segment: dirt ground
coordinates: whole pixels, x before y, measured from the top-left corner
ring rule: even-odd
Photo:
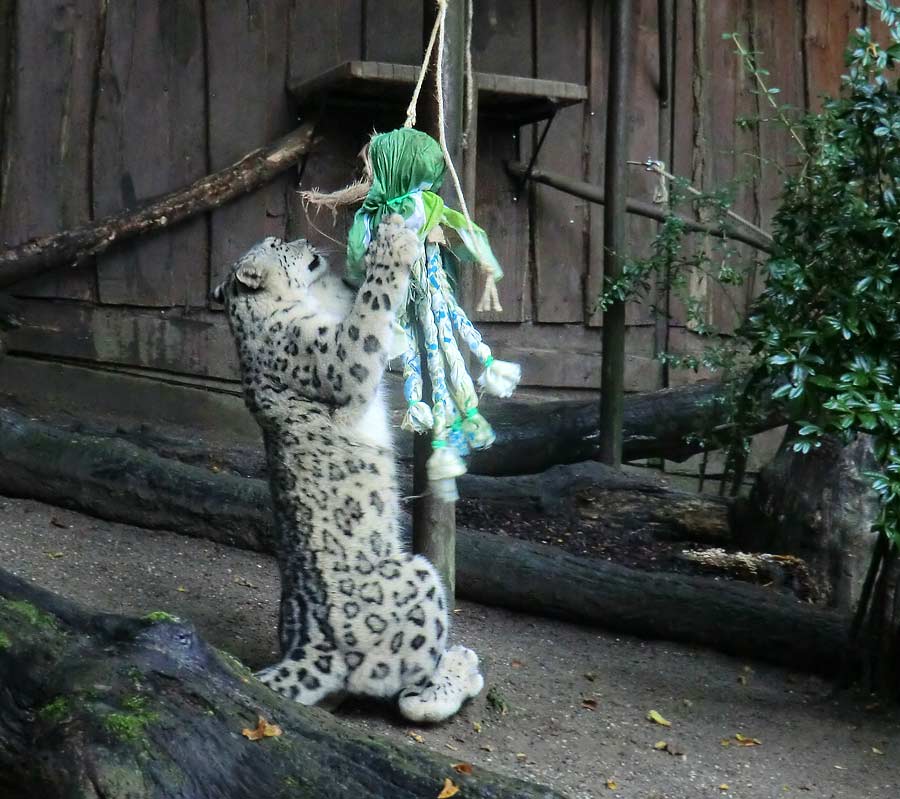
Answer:
[[[458,716],[444,725],[413,730],[390,707],[351,700],[336,714],[351,725],[444,752],[458,760],[550,784],[574,797],[621,797],[629,799],[700,799],[707,796],[752,799],[895,799],[900,793],[900,716],[851,693],[833,699],[830,685],[810,676],[684,646],[619,637],[601,631],[460,602],[453,637],[477,650],[487,671],[487,690]],[[210,641],[258,668],[274,658],[277,573],[272,559],[207,542],[110,523],[31,501],[0,498],[0,564],[17,574],[97,609],[136,614],[162,609],[192,621]],[[646,720],[653,709],[672,724],[665,728]],[[758,739],[759,745],[741,746],[735,735]],[[665,740],[667,751],[654,748]]]

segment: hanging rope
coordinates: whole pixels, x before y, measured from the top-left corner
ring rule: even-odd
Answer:
[[[411,268],[409,311],[398,314],[403,350],[404,393],[408,409],[400,426],[407,431],[432,434],[432,452],[425,466],[435,495],[448,503],[457,499],[455,479],[465,472],[464,457],[473,449],[483,449],[494,443],[494,432],[479,410],[479,392],[467,369],[456,337],[465,343],[484,368],[476,383],[480,391],[507,398],[522,378],[519,365],[496,360],[454,297],[445,270],[445,256],[476,263],[486,278],[478,310],[501,310],[495,280],[503,274],[484,231],[473,222],[447,142],[445,98],[442,79],[445,60],[445,27],[449,0],[436,0],[437,12],[402,129],[374,135],[361,153],[364,163],[364,177],[344,189],[328,194],[316,191],[302,192],[304,202],[335,211],[342,206],[362,201],[348,235],[348,279],[363,280],[366,253],[382,219],[398,213],[423,242],[421,255]],[[437,140],[415,129],[417,105],[433,57],[436,74]],[[475,124],[475,87],[471,58],[472,1],[467,0],[468,32],[466,43],[466,125]],[[449,208],[434,190],[448,172],[459,202],[460,212]],[[431,398],[423,397],[423,369],[431,378]]]

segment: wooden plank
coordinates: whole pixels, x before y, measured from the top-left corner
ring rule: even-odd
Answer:
[[[329,106],[351,107],[357,110],[383,109],[386,104],[399,106],[405,111],[419,74],[418,67],[392,63],[356,60],[346,62],[306,79],[290,78],[289,90],[300,103],[305,105],[326,101]],[[587,88],[579,83],[476,72],[475,80],[478,91],[479,115],[522,125],[546,118],[559,108],[580,103],[587,98]]]
[[[0,206],[0,237],[8,246],[86,222],[91,218],[90,153],[90,121],[98,50],[103,17],[98,4],[92,0],[62,0],[54,4],[18,2],[13,17],[5,16],[15,27],[7,29],[14,40],[10,55],[10,79],[16,83],[10,88],[3,140],[3,182],[4,201]],[[80,269],[45,276],[16,286],[16,294],[88,298],[94,294],[94,268],[91,263]]]
[[[207,172],[206,153],[203,17],[202,0],[172,0],[160,3],[121,0],[109,4],[94,135],[94,190],[95,214],[102,215],[117,211],[201,177]],[[97,260],[100,300],[105,303],[156,306],[201,306],[207,303],[208,271],[207,220],[198,218],[174,230],[131,243]]]
[[[423,37],[423,14],[424,6],[421,0],[364,0],[363,58],[367,60],[400,63],[398,64],[421,65],[424,50]]]
[[[519,148],[519,127],[480,121],[478,135],[476,198],[474,215],[478,224],[487,231],[494,251],[504,270],[504,277],[497,285],[503,312],[474,312],[474,307],[483,288],[483,278],[475,272],[465,284],[471,289],[464,299],[464,306],[472,310],[472,316],[475,320],[512,322],[523,321],[527,318],[530,290],[528,189],[520,186],[505,172],[505,163],[517,157]]]
[[[757,51],[760,64],[770,71],[771,75],[766,78],[767,85],[781,89],[775,98],[779,105],[790,106],[795,110],[784,112],[789,120],[799,119],[804,112],[806,101],[803,56],[804,23],[794,0],[765,0],[754,7],[754,47]],[[774,121],[759,126],[759,152],[760,156],[759,203],[760,225],[765,229],[769,229],[772,217],[779,204],[785,178],[802,161],[802,150],[789,131],[781,124]],[[760,117],[772,119],[775,111],[764,96],[757,95]]]
[[[473,13],[472,55],[474,67],[477,71],[507,75],[516,75],[531,77],[533,73],[532,42],[533,24],[531,3],[520,0],[475,0]]]
[[[758,219],[758,161],[752,156],[759,151],[756,133],[738,129],[734,120],[739,116],[755,116],[757,111],[755,96],[733,44],[722,39],[722,33],[739,32],[745,46],[753,40],[749,28],[753,0],[719,4],[711,0],[694,0],[687,10],[679,3],[676,19],[675,119],[693,119],[693,126],[689,133],[676,123],[674,137],[675,173],[687,178],[704,190],[725,189],[737,177],[745,179],[737,186],[735,209],[750,220]],[[746,306],[746,290],[742,287],[720,287],[698,274],[691,287],[693,296],[705,304],[706,320],[724,331],[732,330],[742,316]],[[687,311],[674,296],[669,303],[673,324],[684,325]],[[741,247],[736,257],[741,261],[753,258],[753,250]],[[710,241],[714,263],[722,257],[715,241]],[[703,246],[703,241],[696,237],[694,246]]]
[[[806,89],[806,105],[810,111],[820,110],[822,95],[835,95],[840,87],[840,77],[844,69],[844,55],[850,33],[862,24],[863,0],[841,0],[841,2],[808,2],[804,4],[805,20],[804,56]]]
[[[23,327],[7,336],[10,351],[22,354],[48,356],[98,363],[134,366],[205,377],[234,380],[239,378],[234,346],[224,315],[205,311],[186,312],[181,309],[140,309],[34,299],[22,301]]]
[[[480,118],[477,141],[477,169],[475,218],[490,236],[493,248],[504,269],[504,277],[497,287],[503,309],[501,313],[473,311],[484,282],[478,274],[467,283],[466,306],[477,321],[523,321],[529,318],[531,286],[529,189],[510,179],[503,168],[505,162],[521,157],[523,132],[517,125]],[[533,21],[531,4],[515,0],[481,0],[474,4],[472,43],[473,66],[481,74],[479,85],[483,85],[484,73],[532,77],[534,66],[532,41]]]
[[[215,170],[234,162],[251,149],[266,144],[289,130],[294,120],[290,100],[284,86],[287,63],[289,0],[270,0],[266,2],[234,3],[219,1],[207,4],[209,149],[210,169]],[[210,288],[218,284],[235,260],[255,242],[270,235],[284,237],[287,223],[286,195],[296,183],[294,171],[214,212],[210,220]]]
[[[534,194],[534,215],[535,301],[534,318],[541,322],[581,322],[584,317],[584,282],[587,261],[586,240],[587,211],[585,202],[544,187],[536,187]],[[535,53],[537,77],[583,84],[586,74],[586,33],[589,4],[584,0],[536,0],[537,49]],[[583,180],[584,108],[578,106],[560,110],[539,156],[539,163],[545,167]]]
[[[7,104],[13,83],[15,47],[15,12],[16,0],[0,0],[0,175],[4,173],[5,155],[7,140],[5,134],[7,123]],[[4,181],[0,177],[0,208],[3,204],[4,194]]]
[[[307,80],[346,61],[362,58],[363,28],[363,0],[332,0],[324,3],[317,0],[293,0],[290,10],[288,64],[289,74],[293,80]]]
[[[665,161],[668,155],[659,151],[659,46],[658,7],[656,0],[640,0],[635,11],[638,15],[633,56],[637,61],[632,71],[632,88],[630,96],[629,122],[631,131],[629,160],[643,161],[650,157]],[[629,256],[637,257],[649,255],[650,247],[659,227],[657,223],[632,214],[627,223],[627,239]],[[628,197],[652,202],[659,178],[639,167],[630,167]],[[626,320],[628,325],[653,324],[654,318],[651,305],[656,292],[653,286],[647,302],[629,302],[626,311]],[[602,209],[593,209],[596,216],[602,217]]]
[[[574,389],[600,389],[601,330],[577,324],[527,324],[482,324],[480,329],[496,357],[518,362],[523,368],[522,385]],[[628,327],[626,334],[626,358],[625,379],[626,391],[650,391],[659,386],[660,363],[654,358],[654,330],[652,326]]]
[[[589,97],[585,121],[587,149],[586,181],[599,187],[603,186],[607,105],[610,4],[591,3],[588,29],[589,69],[588,80]],[[602,325],[602,312],[597,307],[597,301],[603,289],[604,223],[602,206],[590,204],[587,209],[588,217],[588,257],[585,296],[585,319],[590,326]]]

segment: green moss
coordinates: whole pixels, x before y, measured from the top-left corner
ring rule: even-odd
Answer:
[[[133,743],[141,743],[146,741],[145,732],[147,726],[156,721],[159,717],[153,713],[110,713],[103,720],[104,725],[108,731],[121,740]]]
[[[53,724],[60,723],[69,716],[71,709],[69,700],[65,697],[60,696],[38,710],[38,715],[42,720]]]
[[[179,623],[180,619],[177,617],[164,611],[154,611],[147,614],[143,617],[143,620],[151,622],[164,622]]]
[[[110,713],[104,717],[103,722],[108,731],[121,740],[133,743],[146,743],[145,731],[148,726],[159,720],[158,714],[147,710],[147,698],[135,695],[124,699],[121,704],[125,713]]]
[[[12,644],[10,639],[4,632],[0,631],[0,651],[10,648]]]
[[[2,600],[2,607],[12,611],[23,618],[25,621],[33,626],[45,628],[52,628],[56,626],[55,620],[49,615],[42,612],[29,602],[18,600],[14,601],[10,600]]]
[[[146,697],[139,696],[135,695],[127,698],[122,703],[122,707],[136,713],[141,713],[145,711],[147,702]]]
[[[486,704],[491,710],[501,715],[505,715],[508,711],[509,707],[508,703],[505,697],[496,686],[492,686],[489,690],[486,696]]]

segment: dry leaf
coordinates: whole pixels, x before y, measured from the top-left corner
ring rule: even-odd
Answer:
[[[883,751],[875,747],[871,748],[873,754],[878,755],[884,755]]]
[[[270,737],[277,737],[283,734],[282,729],[277,725],[271,724],[263,717],[259,715],[257,727],[253,729],[246,728],[242,730],[242,735],[252,741],[257,741],[263,738]]]
[[[481,750],[487,752],[493,752],[494,750],[493,746],[489,744],[485,744],[481,746],[480,747]]]
[[[461,762],[452,765],[453,770],[458,773],[468,775],[472,775],[473,771],[473,767],[472,764],[465,762]]]
[[[727,739],[722,739],[720,743],[724,747],[729,747],[731,744],[731,740],[726,738]]]
[[[586,698],[582,700],[581,706],[592,711],[596,711],[598,704],[597,700],[592,698]]]
[[[671,722],[665,719],[658,711],[654,710],[650,710],[647,714],[647,720],[662,726],[671,727]]]
[[[440,793],[438,794],[437,799],[448,799],[458,794],[460,790],[458,786],[449,778],[445,778],[443,787]]]
[[[839,765],[834,765],[834,768],[840,770],[847,770],[846,767]]]
[[[667,742],[663,740],[658,742],[653,745],[655,750],[663,751],[667,750],[668,746]]]
[[[617,790],[618,786],[616,781],[610,778],[611,779],[607,779],[606,784],[607,789],[612,790]]]
[[[187,592],[187,589],[185,587],[181,586],[180,585],[177,589],[178,592],[185,593]]]
[[[718,786],[721,791],[726,791],[730,790],[730,786],[726,783],[723,783]]]
[[[518,762],[523,763],[527,760],[527,755],[524,753],[519,752],[521,753],[516,753],[515,756]]]
[[[407,731],[407,735],[416,742],[422,744],[425,742],[423,736],[418,733],[414,731]]]
[[[46,552],[47,556],[52,559],[59,559],[64,557],[64,552],[60,551],[55,551],[51,552]]]
[[[737,732],[734,737],[735,741],[741,746],[748,747],[761,745],[762,742],[758,739],[750,737],[745,736]]]
[[[515,659],[511,661],[511,667],[514,669],[521,669],[524,664],[522,661]]]
[[[478,721],[476,721],[472,723],[472,727],[475,733],[481,733],[482,729],[482,723]]]

